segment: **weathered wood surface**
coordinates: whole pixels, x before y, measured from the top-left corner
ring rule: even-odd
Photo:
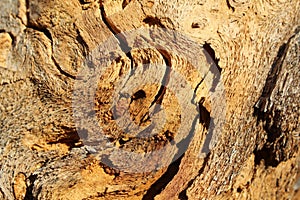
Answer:
[[[300,4],[299,0],[237,1],[230,0],[214,1],[210,0],[196,1],[106,0],[102,1],[88,0],[49,1],[31,0],[1,0],[0,5],[0,164],[0,199],[195,199],[299,199],[300,182],[299,158],[300,82]],[[223,117],[224,111],[224,122],[218,135],[211,135],[210,121]],[[223,92],[214,97],[210,83],[219,79]],[[102,136],[97,135],[98,127],[88,126],[94,118],[101,129]],[[89,88],[85,92],[92,91],[93,96],[83,95],[81,88]],[[214,76],[205,69],[215,69]],[[105,135],[110,141],[105,140],[97,141]],[[92,67],[103,66],[99,72]],[[164,153],[151,154],[162,149]],[[185,127],[181,135],[180,127]],[[127,158],[123,152],[129,152]],[[210,68],[212,62],[217,64]]]

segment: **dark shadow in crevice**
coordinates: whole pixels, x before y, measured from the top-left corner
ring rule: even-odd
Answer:
[[[60,127],[62,128],[64,133],[63,137],[57,139],[57,140],[53,141],[49,141],[46,143],[51,145],[54,144],[64,144],[68,146],[69,148],[69,149],[82,147],[83,145],[80,141],[81,138],[80,137],[76,129],[64,126]]]
[[[255,164],[259,166],[262,160],[266,168],[271,167],[276,167],[283,161],[288,159],[286,154],[284,150],[287,143],[287,136],[284,136],[284,133],[281,127],[282,125],[282,111],[275,106],[273,101],[272,103],[271,97],[276,86],[282,70],[285,59],[289,49],[291,39],[297,34],[297,29],[296,32],[293,36],[291,36],[287,42],[281,45],[273,62],[267,78],[261,95],[258,100],[254,106],[254,110],[253,114],[257,119],[257,126],[261,122],[266,133],[267,139],[265,143],[260,149],[256,148],[254,151],[255,157]]]
[[[138,91],[134,93],[131,99],[134,100],[136,100],[146,98],[146,94],[144,90],[138,90]]]
[[[207,163],[208,163],[209,157],[210,157],[210,153],[208,153],[208,154],[204,159],[204,160],[203,164],[201,168],[198,172],[198,173],[194,178],[190,180],[184,190],[182,190],[179,194],[178,198],[181,200],[188,200],[187,191],[187,189],[191,187],[194,181],[197,177],[203,173]]]
[[[16,45],[16,38],[13,34],[12,32],[8,32],[5,30],[1,29],[0,32],[1,33],[5,33],[9,34],[10,37],[12,41],[11,43],[14,48]]]
[[[254,151],[255,159],[255,165],[260,165],[261,161],[263,160],[266,168],[271,167],[276,167],[280,164],[279,163],[285,160],[286,160],[286,156],[284,154],[285,143],[283,140],[283,134],[281,127],[281,115],[280,111],[275,111],[275,112],[274,116],[268,116],[268,117],[264,119],[265,123],[264,128],[267,134],[267,138],[266,142],[261,149],[257,149],[257,147]],[[266,116],[261,116],[264,117]]]
[[[130,0],[123,0],[122,5],[122,9],[126,9],[124,8],[132,1]]]
[[[25,195],[24,200],[33,200],[37,198],[33,195],[34,183],[37,178],[37,175],[33,175],[33,174],[28,177],[30,183],[28,187],[27,186]]]
[[[188,136],[178,143],[176,145],[178,149],[177,153],[174,157],[175,161],[169,165],[165,173],[153,184],[151,186],[147,191],[147,193],[143,196],[142,200],[153,200],[156,196],[162,192],[165,187],[169,184],[177,173],[178,173],[182,158],[183,158],[193,137],[195,133],[196,124],[199,122],[199,115],[197,115],[194,120],[192,125],[192,129],[190,131]]]
[[[166,28],[161,22],[161,20],[159,18],[150,16],[148,16],[142,21],[145,23],[149,25],[150,26],[155,26],[155,25],[161,28]]]
[[[204,49],[209,55],[212,60],[212,61],[209,59],[207,59],[208,63],[213,64],[215,64],[221,74],[222,69],[219,65],[219,60],[221,59],[217,59],[216,56],[214,49],[212,48],[210,44],[205,42],[205,44],[203,46]],[[213,63],[210,62],[214,61],[213,62]]]
[[[182,155],[182,156],[170,165],[169,166],[166,172],[147,190],[147,193],[143,196],[142,200],[153,200],[155,196],[159,194],[167,185],[173,178],[177,173],[178,172],[181,161],[184,155]]]
[[[120,47],[125,54],[132,60],[132,57],[130,53],[131,49],[128,44],[125,37],[121,34],[120,30],[118,30],[114,24],[109,20],[107,16],[103,5],[101,3],[100,8],[100,12],[102,20],[107,27],[118,41],[119,41]]]
[[[215,55],[215,51],[212,48],[209,43],[205,43],[203,46],[204,50],[205,51],[203,51],[206,57],[207,61],[210,65],[210,66],[209,70],[212,75],[213,73],[213,83],[212,81],[211,85],[208,85],[209,89],[209,91],[214,92],[215,92],[217,87],[220,82],[222,69],[219,65],[219,59],[217,59]]]
[[[84,0],[79,0],[80,4],[85,5],[86,4],[88,4],[91,3]]]
[[[82,53],[85,58],[88,54],[89,50],[89,49],[88,45],[85,41],[83,37],[81,35],[79,30],[77,28],[76,33],[77,31],[76,41],[81,45],[83,49]]]
[[[235,10],[236,9],[232,6],[230,4],[229,0],[226,0],[227,7],[234,12]]]

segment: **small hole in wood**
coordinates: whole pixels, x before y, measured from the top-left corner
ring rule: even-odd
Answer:
[[[200,24],[198,23],[194,23],[196,22],[192,23],[191,27],[194,28],[200,28]]]
[[[237,189],[238,194],[239,193],[243,192],[242,191],[242,190],[239,186]]]
[[[136,99],[146,98],[146,95],[145,91],[141,90],[137,91],[132,97],[132,100],[138,100]]]

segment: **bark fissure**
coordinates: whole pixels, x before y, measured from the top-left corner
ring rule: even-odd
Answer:
[[[162,192],[163,190],[171,181],[178,172],[181,161],[184,156],[184,154],[174,162],[168,166],[168,167],[165,173],[153,184],[151,186],[147,191],[145,195],[143,196],[142,200],[153,200],[155,197],[156,196]]]
[[[130,0],[123,0],[122,7],[122,9],[126,9],[124,8],[132,1]]]
[[[68,146],[69,148],[70,149],[75,148],[79,148],[85,145],[79,140],[81,139],[76,129],[76,128],[69,127],[65,126],[62,126],[61,128],[64,133],[61,137],[56,139],[57,140],[49,140],[48,139],[47,144],[53,145],[51,144],[64,144]]]
[[[1,184],[0,191],[3,197],[4,195],[5,197],[5,194],[2,190],[2,186]]]
[[[11,38],[12,42],[11,42],[13,47],[15,47],[16,43],[16,38],[13,34],[12,32],[4,30],[3,28],[2,30],[1,28],[0,33],[5,33],[9,34],[10,38]]]
[[[131,76],[134,72],[134,60],[131,53],[131,49],[132,49],[129,45],[126,39],[119,29],[115,26],[113,22],[107,17],[103,3],[103,2],[100,1],[100,14],[104,23],[111,32],[112,34],[117,40],[121,49],[126,56],[130,61],[131,73],[130,71]]]
[[[261,96],[257,102],[254,107],[254,115],[257,119],[257,123],[262,122],[264,123],[263,127],[266,132],[267,136],[266,142],[261,149],[256,148],[254,151],[255,157],[255,164],[259,165],[263,159],[266,168],[271,167],[278,167],[279,163],[287,159],[288,159],[284,153],[284,149],[286,146],[285,138],[284,137],[284,133],[281,127],[283,115],[282,111],[276,108],[273,103],[271,99],[274,90],[280,77],[285,60],[290,47],[290,43],[292,38],[294,38],[297,33],[289,38],[287,42],[280,46],[267,77]],[[284,82],[286,81],[284,78]]]
[[[43,27],[41,27],[31,22],[30,11],[30,0],[26,0],[26,12],[27,24],[25,24],[26,28],[30,28],[39,32],[43,33],[51,42],[52,44],[52,37],[50,32],[47,28]]]
[[[144,15],[147,16],[146,11],[145,13],[143,2],[142,4],[141,0],[137,0],[137,1],[139,4]]]
[[[0,114],[3,130],[0,148],[2,172],[0,176],[0,199],[106,199],[267,199],[274,197],[297,199],[300,191],[293,187],[297,178],[299,149],[298,145],[299,91],[299,34],[288,42],[294,28],[299,27],[299,1],[246,1],[228,0],[219,2],[198,0],[169,1],[137,0],[57,0],[53,1],[19,0],[7,4],[2,0],[0,18],[0,53],[0,80]],[[200,60],[204,72],[199,74],[190,63],[173,53],[174,47],[189,53],[192,47],[179,45],[183,38],[176,36],[176,31],[201,43]],[[84,81],[85,73],[97,73],[93,65],[102,65],[107,59],[111,61],[95,79],[96,92],[91,88],[84,89],[90,83]],[[83,95],[82,102],[78,107],[78,115],[73,116],[72,105],[73,89]],[[100,52],[99,43],[112,39],[114,49]],[[87,55],[92,58],[84,72],[79,65]],[[109,139],[109,144],[99,138],[97,125],[101,128],[99,133]],[[159,156],[150,152],[163,151],[167,145],[172,148]],[[83,129],[80,141],[76,135],[75,127]],[[227,96],[225,109],[217,99]],[[78,74],[84,85],[78,85],[73,78]],[[102,52],[108,53],[106,59],[96,59]],[[82,113],[86,117],[79,121],[72,119]],[[222,137],[216,137],[214,132],[222,129]],[[176,70],[186,80],[181,84]],[[136,162],[140,155],[145,155],[143,162]],[[83,108],[90,105],[94,108],[90,111]],[[191,105],[182,105],[178,98]],[[95,93],[94,100],[86,96]],[[175,161],[166,164],[163,159]],[[186,84],[192,86],[191,91],[183,91],[189,89]],[[151,172],[147,170],[152,166],[156,168]],[[199,60],[196,54],[190,58]],[[137,65],[148,65],[141,68]]]
[[[25,0],[26,12],[27,24],[23,24],[27,27],[28,26],[30,18],[30,0]]]
[[[196,105],[195,101],[196,103],[195,99],[197,98],[197,92],[200,86],[204,81],[206,77],[208,74],[209,73],[206,73],[201,80],[196,86],[194,90],[192,101],[192,103]],[[201,100],[204,101],[204,100],[205,99]]]
[[[30,14],[29,9],[30,11],[30,5],[29,0],[26,0],[26,4],[27,12],[26,10],[27,22],[26,29],[32,29],[41,33],[42,33],[50,40],[51,44],[51,53],[52,51],[51,59],[53,62],[55,66],[59,71],[61,74],[67,77],[72,79],[76,79],[76,76],[72,75],[67,72],[63,70],[57,61],[54,56],[54,48],[53,39],[50,31],[45,27],[41,27],[35,24],[30,21]]]
[[[209,125],[211,120],[210,113],[205,107],[203,104],[205,99],[203,98],[201,98],[199,102],[199,108],[198,106],[199,112],[199,121],[205,128],[207,130],[209,129]]]
[[[228,8],[234,12],[235,10],[236,9],[232,6],[230,4],[229,0],[226,0],[226,5],[227,3]]]
[[[34,30],[42,33],[50,40],[51,44],[51,59],[53,62],[53,63],[57,69],[58,69],[61,74],[67,77],[72,79],[76,79],[76,76],[72,75],[67,72],[63,70],[57,61],[54,56],[53,45],[53,39],[50,32],[47,28],[43,28],[36,26],[35,26],[31,24],[32,25],[28,25],[27,28],[32,29]]]
[[[27,186],[25,195],[24,200],[30,200],[35,199],[37,198],[33,195],[34,183],[37,179],[37,175],[31,174],[33,175],[31,175],[28,177],[29,185]]]
[[[169,83],[172,67],[171,59],[167,52],[164,51],[158,48],[157,49],[158,51],[162,56],[166,65],[166,68],[164,76],[162,81],[161,86],[158,92],[150,106],[151,108],[155,103],[157,104],[161,104],[167,88],[168,83]]]
[[[157,17],[148,16],[142,21],[145,23],[149,25],[149,26],[153,26],[157,25],[157,26],[162,28],[166,28],[161,22],[161,20]]]
[[[76,29],[77,35],[76,39],[78,42],[78,43],[82,45],[83,49],[83,56],[85,57],[87,56],[89,51],[89,47],[88,45],[82,36],[79,29]]]
[[[198,172],[198,174],[188,182],[187,186],[181,191],[178,197],[181,200],[188,200],[187,191],[192,185],[196,178],[203,173],[206,166],[208,164],[209,158],[211,154],[209,152],[208,154],[204,159],[202,166]]]
[[[125,37],[124,36],[121,32],[109,18],[107,17],[103,3],[100,2],[100,11],[102,19],[102,20],[107,27],[111,32],[116,39],[118,40],[119,44],[119,45],[121,49],[126,55],[130,60],[132,60],[132,56],[130,50],[131,52],[131,48],[128,44]]]
[[[155,103],[155,106],[152,114],[154,114],[158,112],[160,108],[159,104],[160,105],[161,105],[165,94],[167,89],[167,86],[169,82],[171,73],[171,59],[167,52],[164,51],[158,48],[156,50],[161,54],[165,63],[166,67],[166,68],[162,82],[159,90],[151,103],[149,107],[150,110]],[[141,118],[144,119],[148,119],[147,113]]]
[[[174,158],[177,158],[174,162],[169,165],[165,173],[153,184],[151,186],[147,191],[147,193],[143,196],[143,200],[151,200],[155,198],[155,196],[159,195],[164,189],[173,179],[175,176],[179,171],[182,159],[184,156],[193,137],[195,133],[196,125],[198,123],[199,119],[199,115],[197,115],[194,119],[191,129],[188,136],[176,144],[176,146],[178,149],[178,151]]]
[[[85,5],[86,4],[90,4],[90,2],[85,0],[79,0],[80,4]]]
[[[19,82],[26,81],[27,78],[21,78],[19,79],[7,82],[4,82],[0,83],[0,86],[6,86],[4,85],[19,83]]]
[[[266,116],[265,112],[266,113],[269,113],[268,109],[267,109],[270,98],[275,87],[278,79],[278,77],[282,69],[283,64],[289,48],[289,44],[291,40],[296,34],[289,38],[288,42],[281,45],[275,58],[272,65],[267,78],[261,95],[254,108],[255,110],[254,115],[257,116],[257,120],[259,121],[263,120]]]
[[[76,76],[70,74],[65,71],[61,68],[59,64],[56,60],[54,56],[52,54],[51,58],[53,61],[53,62],[58,70],[59,70],[59,72],[65,76],[75,80],[76,78]]]
[[[208,60],[207,61],[212,64],[214,64],[215,64],[220,73],[221,73],[222,69],[219,65],[218,62],[219,64],[219,59],[216,58],[216,55],[214,50],[209,43],[205,42],[205,44],[203,46],[204,49],[209,55],[212,60],[212,61],[208,58],[207,58]],[[213,60],[213,63],[212,62]]]
[[[262,148],[263,149],[256,149],[254,150],[255,160],[255,165],[260,165],[261,161],[263,160],[266,168],[271,166],[272,167],[276,167],[280,164],[279,163],[285,160],[285,158],[277,148],[275,142],[277,142],[282,145],[283,145],[282,147],[283,149],[284,147],[281,140],[283,139],[282,131],[279,125],[279,127],[275,126],[277,125],[272,125],[272,126],[267,132],[267,141]]]

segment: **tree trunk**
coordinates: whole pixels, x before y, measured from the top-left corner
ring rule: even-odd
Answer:
[[[0,199],[145,199],[296,199],[300,197],[299,142],[300,98],[300,71],[300,0],[269,0],[265,1],[229,0],[216,1],[134,0],[67,0],[44,1],[38,0],[1,0],[0,5],[0,132]]]

